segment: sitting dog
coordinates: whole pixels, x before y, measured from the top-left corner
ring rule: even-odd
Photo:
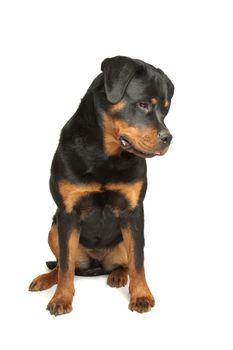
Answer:
[[[162,71],[140,60],[120,56],[104,59],[101,65],[102,73],[97,76],[90,86],[73,117],[66,123],[61,132],[59,144],[53,159],[51,168],[50,189],[57,208],[49,234],[49,245],[56,258],[56,262],[46,262],[52,271],[34,278],[28,290],[33,291],[45,290],[57,283],[56,292],[46,308],[54,315],[60,315],[71,311],[74,292],[74,274],[86,276],[108,274],[107,284],[112,287],[126,286],[129,277],[129,287],[130,297],[129,310],[140,312],[147,312],[154,306],[155,302],[146,282],[144,266],[144,225],[143,202],[147,188],[146,165],[146,158],[164,155],[169,147],[172,137],[164,122],[165,117],[168,113],[174,91],[174,87],[171,81]]]

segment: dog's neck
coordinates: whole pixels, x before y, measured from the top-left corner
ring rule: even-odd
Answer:
[[[113,156],[108,155],[104,152],[103,141],[103,133],[101,115],[89,105],[89,112],[84,114],[83,110],[87,111],[85,104],[89,101],[82,101],[75,114],[62,129],[60,141],[60,147],[62,147],[63,151],[73,158],[72,164],[70,166],[72,173],[76,176],[84,177],[90,181],[96,176],[99,180],[108,181],[109,178],[120,177],[121,174],[129,172],[130,169],[137,167],[145,161],[127,152],[122,151],[119,155]]]

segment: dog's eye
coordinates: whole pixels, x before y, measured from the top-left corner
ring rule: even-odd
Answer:
[[[145,111],[149,111],[150,105],[149,103],[144,102],[140,102],[136,105],[138,105],[138,107]]]

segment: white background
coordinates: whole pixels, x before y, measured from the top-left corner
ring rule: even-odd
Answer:
[[[232,14],[229,1],[109,1],[9,1],[1,1],[0,7],[1,63],[0,67],[1,177],[1,306],[1,348],[52,349],[76,348],[81,349],[117,349],[121,348],[164,349],[232,349],[233,303],[232,262],[232,132],[232,80]],[[45,309],[55,289],[31,294],[27,291],[28,285],[35,276],[46,271],[44,261],[54,258],[47,245],[47,236],[55,206],[49,192],[48,183],[51,160],[57,145],[60,129],[73,114],[90,83],[99,72],[102,59],[120,54],[141,59],[163,69],[175,84],[176,89],[167,123],[174,137],[170,150],[165,157],[148,160],[149,188],[145,203],[146,266],[148,283],[156,298],[157,306],[148,314],[131,313],[127,308],[129,299],[126,288],[113,290],[106,285],[106,277],[75,279],[76,293],[71,314],[54,318]]]

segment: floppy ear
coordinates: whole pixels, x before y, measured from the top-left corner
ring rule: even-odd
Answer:
[[[105,90],[107,98],[110,103],[116,103],[121,100],[130,81],[133,77],[135,73],[144,67],[138,62],[130,58],[122,56],[117,56],[112,58],[107,58],[103,61],[101,65],[101,69],[104,74],[104,82]]]

